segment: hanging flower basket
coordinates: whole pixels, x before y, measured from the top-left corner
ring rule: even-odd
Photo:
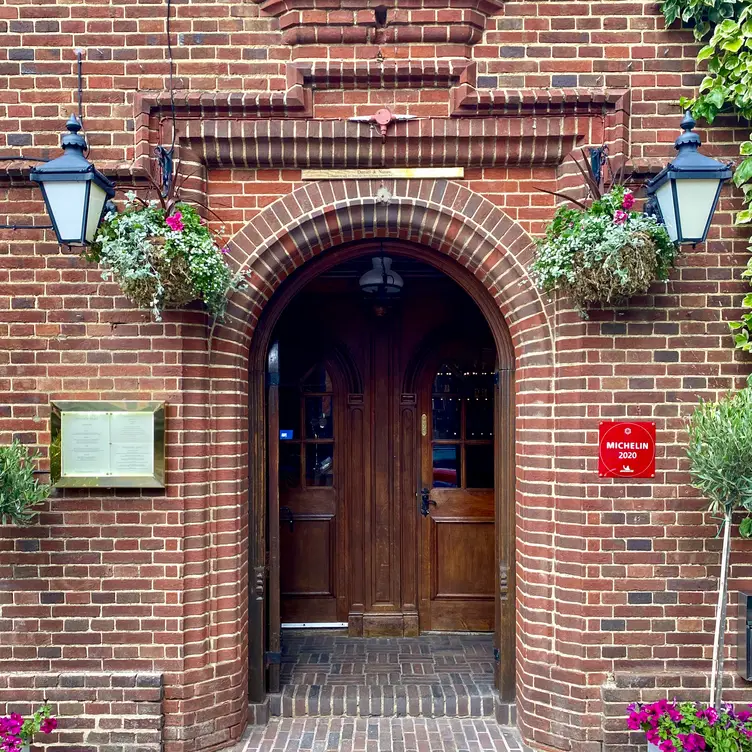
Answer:
[[[646,293],[653,281],[666,279],[678,253],[665,228],[654,219],[632,210],[634,195],[622,185],[616,185],[608,192],[592,201],[590,207],[576,201],[577,209],[566,206],[559,208],[544,237],[539,240],[531,270],[539,290],[548,293],[557,290],[570,298],[581,315],[587,318],[587,309],[594,304],[611,306],[621,304],[633,296]]]
[[[195,300],[202,300],[214,318],[223,318],[229,291],[240,288],[224,258],[226,249],[221,249],[207,225],[194,208],[183,203],[168,204],[166,208],[155,201],[141,202],[130,192],[123,213],[111,213],[105,217],[95,241],[85,257],[104,266],[103,279],[114,279],[128,298],[138,307],[150,309],[158,321],[164,309],[179,308]]]

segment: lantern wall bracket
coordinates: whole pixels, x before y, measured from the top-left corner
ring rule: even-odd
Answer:
[[[8,224],[0,224],[0,230],[10,230],[14,231],[21,230],[43,230],[54,229],[53,225],[30,225]]]
[[[52,225],[13,224],[0,224],[0,230],[9,230],[13,231],[22,230],[41,230],[54,229]],[[0,162],[9,162],[20,161],[46,163],[50,160],[42,158],[19,156],[12,156],[4,155],[0,157]]]

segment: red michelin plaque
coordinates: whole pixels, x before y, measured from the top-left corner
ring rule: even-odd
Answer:
[[[635,478],[651,478],[655,476],[656,425],[652,422],[635,422],[619,421],[617,422],[601,422],[599,428],[599,477]]]

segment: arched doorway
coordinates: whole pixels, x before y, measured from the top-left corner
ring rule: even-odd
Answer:
[[[317,624],[345,627],[354,635],[413,635],[427,630],[494,631],[497,661],[496,682],[503,700],[514,696],[514,504],[513,359],[509,333],[493,300],[472,275],[451,260],[421,246],[393,241],[342,245],[304,266],[284,284],[265,310],[252,342],[253,375],[271,385],[262,402],[251,402],[251,435],[260,428],[267,434],[270,507],[264,530],[271,572],[263,626],[271,659],[266,682],[259,667],[249,672],[274,690],[280,621],[293,626]],[[360,297],[356,280],[374,255],[389,255],[412,289],[395,308],[378,317]],[[271,352],[273,373],[264,373]]]

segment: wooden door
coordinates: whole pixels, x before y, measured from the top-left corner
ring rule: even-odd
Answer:
[[[283,624],[334,624],[346,621],[346,614],[342,614],[338,596],[342,589],[342,576],[338,553],[340,545],[337,483],[340,472],[338,450],[338,429],[341,424],[341,395],[336,393],[330,370],[325,364],[319,363],[307,371],[297,383],[283,383],[280,392],[280,412],[279,435],[280,467],[279,477],[280,499],[279,517],[281,562],[280,568],[281,615]]]
[[[489,357],[476,357],[471,348],[461,348],[458,356],[442,359],[437,366],[427,368],[422,383],[421,405],[422,421],[422,492],[427,502],[418,497],[425,513],[421,523],[421,582],[420,621],[422,630],[493,631],[495,618],[494,431],[494,361]]]

